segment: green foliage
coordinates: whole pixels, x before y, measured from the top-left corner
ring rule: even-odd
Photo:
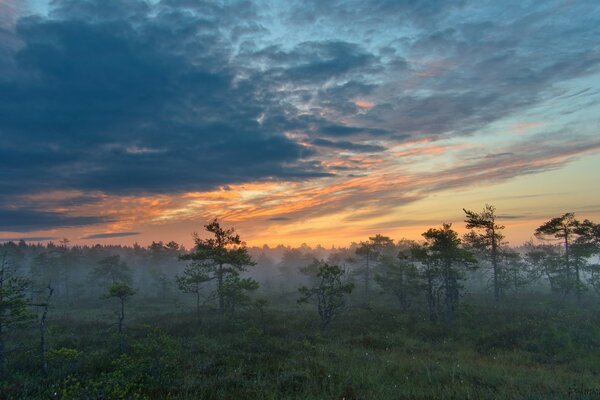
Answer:
[[[494,296],[495,300],[499,301],[502,290],[506,287],[506,279],[506,274],[502,270],[503,265],[500,263],[504,236],[501,232],[505,227],[496,223],[495,207],[491,205],[486,204],[484,209],[479,213],[463,209],[466,215],[466,228],[471,230],[465,237],[465,242],[475,250],[481,252],[490,263],[492,268]]]
[[[25,356],[20,367],[12,366],[14,373],[0,380],[0,393],[7,399],[148,399],[165,398],[176,399],[205,398],[284,399],[361,398],[425,398],[430,399],[467,398],[512,399],[523,398],[569,398],[569,387],[595,389],[600,362],[599,344],[600,312],[593,317],[583,311],[547,312],[535,307],[528,311],[508,301],[503,303],[504,308],[475,306],[466,313],[460,313],[454,330],[446,330],[442,325],[424,321],[415,314],[400,316],[393,310],[381,308],[373,312],[359,308],[340,315],[337,324],[329,326],[328,335],[313,335],[306,322],[310,315],[296,311],[272,310],[269,316],[277,326],[288,325],[291,334],[279,330],[263,331],[254,326],[252,314],[239,313],[237,319],[207,318],[203,333],[188,328],[190,320],[181,314],[157,319],[149,312],[142,319],[151,323],[131,327],[128,350],[120,356],[105,348],[104,329],[67,319],[58,321],[56,342],[63,342],[62,336],[73,331],[87,340],[80,343],[81,348],[59,347],[48,350],[49,374],[45,379],[35,372],[34,361]]]
[[[561,290],[564,296],[574,292],[580,303],[582,292],[586,290],[586,285],[582,278],[582,273],[587,267],[588,259],[599,252],[597,234],[600,229],[597,225],[588,220],[581,222],[575,218],[574,213],[567,213],[559,217],[553,218],[536,229],[535,234],[539,239],[548,240],[557,240],[563,244],[562,255],[555,255],[549,264],[553,267],[553,274],[558,284],[554,286]],[[558,264],[562,260],[562,267]]]
[[[449,322],[453,321],[459,303],[460,293],[462,286],[459,282],[465,278],[465,272],[476,268],[476,260],[471,252],[462,248],[460,239],[457,232],[451,229],[451,224],[443,224],[442,228],[432,228],[422,234],[426,241],[425,248],[426,254],[420,253],[421,257],[426,256],[428,265],[427,278],[428,292],[433,296],[438,296],[434,294],[442,291],[444,307],[444,318]],[[440,304],[440,301],[434,301],[433,304]],[[435,284],[438,287],[430,287]]]
[[[106,294],[105,294],[104,298],[117,298],[123,301],[132,296],[137,292],[135,290],[125,283],[115,282],[109,288]]]
[[[119,255],[114,255],[112,256],[105,257],[98,261],[97,265],[92,272],[92,277],[96,283],[97,282],[105,286],[109,286],[115,283],[121,282],[130,284],[132,280],[131,276],[131,272],[127,264],[121,260]]]
[[[32,318],[32,316],[27,309],[28,304],[26,294],[30,282],[16,275],[14,271],[11,267],[6,253],[4,253],[0,262],[0,374],[4,367],[6,354],[5,343],[5,335],[17,325]]]
[[[251,299],[248,294],[249,292],[256,291],[259,287],[258,282],[251,278],[240,278],[240,276],[235,274],[230,274],[225,277],[223,284],[224,304],[224,309],[232,314],[238,306],[246,306],[251,305]]]
[[[231,251],[244,247],[232,230],[222,230],[215,221],[209,225],[214,238],[202,240],[201,257],[191,261],[176,281],[184,292],[199,293],[203,284],[216,285],[215,297],[223,296],[222,311],[232,313],[229,319],[206,311],[201,329],[193,322],[193,314],[175,312],[173,303],[163,298],[126,303],[132,311],[126,338],[121,331],[126,301],[137,292],[125,281],[113,281],[103,297],[120,301],[119,331],[120,352],[116,352],[109,335],[114,325],[105,319],[108,310],[92,302],[58,303],[48,322],[47,373],[40,373],[36,348],[38,332],[18,318],[3,327],[7,338],[18,338],[7,360],[8,372],[0,375],[0,398],[5,399],[324,399],[388,399],[446,399],[450,398],[535,399],[585,398],[572,390],[595,392],[600,372],[600,309],[595,296],[584,296],[581,308],[547,291],[516,292],[519,287],[540,277],[547,277],[559,294],[574,282],[576,268],[582,268],[581,281],[593,287],[600,271],[586,259],[597,254],[596,225],[588,221],[576,225],[570,238],[570,274],[566,273],[564,250],[551,244],[524,246],[525,258],[504,250],[498,253],[499,281],[504,291],[515,290],[499,304],[491,303],[488,294],[466,293],[462,286],[473,269],[475,246],[466,247],[449,224],[423,233],[424,244],[404,242],[391,246],[381,235],[369,239],[373,243],[384,243],[369,257],[377,284],[409,306],[401,313],[384,295],[373,299],[371,308],[346,307],[353,288],[343,268],[332,262],[317,261],[304,270],[311,282],[299,289],[299,303],[315,302],[324,334],[313,331],[314,312],[273,301],[274,292],[262,289],[254,299],[248,295],[259,290],[257,282],[243,275],[244,266],[223,262]],[[19,293],[16,310],[26,311],[26,281],[22,285],[2,286],[1,299],[11,286]],[[452,326],[427,319],[426,305],[437,315],[447,313],[450,304]],[[179,245],[168,251],[163,244],[152,245],[156,258],[178,255]],[[2,283],[19,282],[19,275],[8,268],[2,272]],[[330,259],[342,262],[352,250],[334,252]],[[104,248],[87,249],[95,254],[94,261],[107,255]],[[131,261],[133,265],[145,265],[146,255],[141,262]],[[35,248],[36,255],[46,252],[43,247]],[[208,257],[210,247],[216,257]],[[21,263],[34,258],[22,257]],[[229,243],[219,249],[218,243]]]
[[[329,325],[339,314],[345,305],[345,295],[350,294],[355,286],[350,282],[343,282],[342,279],[344,272],[339,266],[329,264],[322,261],[317,274],[318,284],[311,288],[303,286],[298,289],[301,296],[297,303],[305,303],[314,298],[316,302],[321,324],[320,325],[322,330],[326,329]]]
[[[233,228],[227,229],[222,229],[216,218],[209,224],[205,226],[205,230],[213,236],[202,240],[198,234],[194,234],[195,247],[191,252],[180,257],[183,260],[191,261],[192,265],[178,282],[181,288],[189,288],[189,281],[195,293],[200,281],[216,280],[216,290],[215,295],[219,303],[219,310],[223,313],[233,308],[245,297],[240,294],[249,290],[255,290],[257,283],[249,278],[241,280],[239,276],[249,266],[255,265],[244,244]]]
[[[205,269],[197,263],[187,265],[182,275],[176,277],[176,282],[180,290],[185,293],[196,293],[200,292],[202,284],[211,280],[211,278],[205,273]]]
[[[421,286],[419,274],[416,264],[405,254],[401,252],[398,257],[382,256],[380,270],[375,276],[375,280],[384,291],[389,293],[396,297],[402,311],[407,311],[412,301],[420,292]]]
[[[375,237],[369,237],[368,241],[360,242],[359,246],[355,249],[355,254],[363,260],[363,265],[359,268],[353,271],[354,274],[362,276],[364,289],[365,304],[368,306],[370,301],[371,282],[374,278],[373,269],[378,263],[381,256],[390,256],[395,250],[393,240],[389,237],[378,234]]]

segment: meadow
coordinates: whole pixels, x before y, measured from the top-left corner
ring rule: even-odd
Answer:
[[[528,297],[498,307],[492,304],[465,306],[452,327],[432,323],[413,313],[404,314],[386,305],[375,305],[370,309],[351,307],[324,333],[318,328],[314,310],[291,305],[286,309],[266,308],[262,314],[249,309],[228,318],[208,309],[199,323],[189,304],[151,302],[138,299],[131,301],[124,353],[119,353],[114,324],[114,307],[107,303],[99,309],[96,304],[78,304],[62,309],[58,306],[48,327],[51,343],[46,374],[40,373],[36,331],[29,329],[20,331],[21,347],[11,358],[8,378],[3,380],[0,393],[3,399],[191,399],[566,399],[592,399],[600,397],[600,309],[558,306],[547,299]]]

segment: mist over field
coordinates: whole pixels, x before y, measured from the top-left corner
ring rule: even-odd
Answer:
[[[217,219],[205,224],[203,232],[193,234],[195,245],[190,250],[174,242],[154,242],[149,246],[70,246],[68,239],[43,245],[9,241],[1,245],[0,292],[0,357],[4,397],[101,398],[370,398],[533,398],[550,396],[588,398],[596,395],[600,319],[598,301],[600,297],[600,225],[569,213],[551,219],[535,230],[536,239],[513,249],[504,242],[504,226],[497,224],[495,206],[488,205],[481,211],[464,210],[466,228],[471,230],[462,237],[448,224],[426,230],[421,241],[395,240],[380,234],[342,248],[276,246],[247,247],[233,228],[223,227]]]
[[[600,74],[600,3],[596,0],[501,1],[451,0],[0,0],[0,399],[600,399]]]

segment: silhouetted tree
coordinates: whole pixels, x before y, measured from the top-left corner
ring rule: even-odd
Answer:
[[[573,213],[567,213],[559,217],[553,218],[536,229],[535,234],[536,237],[543,240],[560,240],[564,245],[564,265],[565,277],[570,278],[568,284],[565,285],[566,295],[575,287],[578,303],[581,299],[581,292],[583,287],[580,276],[580,270],[581,266],[579,260],[574,260],[573,256],[577,257],[583,254],[573,254],[572,248],[575,240],[577,239],[577,230],[580,224]]]
[[[433,258],[429,254],[427,246],[418,244],[413,244],[410,249],[410,258],[416,263],[420,264],[419,275],[423,283],[421,287],[424,287],[429,319],[431,321],[435,321],[437,317],[439,305],[439,294],[437,281],[440,275],[440,268],[439,263],[434,262]]]
[[[492,266],[494,298],[497,303],[500,299],[500,295],[501,289],[499,265],[500,253],[500,247],[503,243],[504,236],[501,232],[505,227],[496,223],[495,207],[491,205],[486,204],[484,209],[480,213],[463,209],[466,215],[465,223],[467,228],[472,230],[469,234],[465,235],[465,241],[474,248],[481,250],[487,255]]]
[[[555,246],[546,244],[535,244],[531,241],[525,243],[524,247],[525,251],[524,261],[530,268],[534,276],[534,280],[544,277],[547,279],[550,289],[552,293],[560,293],[564,294],[568,293],[568,288],[571,284],[570,277],[566,274],[564,266],[564,259]]]
[[[28,285],[28,281],[16,275],[10,265],[6,252],[5,252],[0,260],[0,375],[4,374],[4,369],[6,353],[5,342],[5,336],[6,332],[16,325],[31,318],[31,316],[27,311],[27,299],[26,292]]]
[[[453,321],[456,309],[459,302],[461,285],[459,284],[460,280],[464,279],[464,271],[474,268],[476,261],[472,254],[461,247],[461,241],[457,232],[451,229],[451,224],[443,224],[442,228],[432,228],[422,234],[425,239],[429,257],[439,268],[436,272],[441,273],[441,284],[440,288],[443,292],[444,296],[445,319],[449,322]]]
[[[40,303],[33,303],[29,305],[41,308],[42,310],[41,316],[39,321],[40,339],[39,347],[40,365],[43,372],[46,373],[48,368],[46,357],[46,333],[47,329],[46,324],[47,315],[49,310],[50,304],[50,300],[53,296],[54,290],[50,283],[49,283],[47,287],[47,295],[45,301]]]
[[[242,278],[238,275],[234,274],[229,274],[225,277],[223,286],[225,306],[225,310],[232,314],[235,310],[237,306],[246,306],[251,304],[251,300],[248,294],[249,292],[257,290],[259,286],[258,282],[251,278]]]
[[[286,249],[283,253],[282,258],[278,265],[278,270],[285,276],[292,280],[294,276],[302,273],[301,269],[305,267],[314,257],[310,252],[305,249],[299,249],[292,248]]]
[[[531,283],[537,279],[537,275],[524,259],[522,255],[518,252],[508,248],[502,248],[498,253],[498,264],[502,267],[498,269],[498,278],[497,282],[501,293],[511,290],[515,291],[526,285]]]
[[[92,278],[98,283],[106,287],[110,287],[116,283],[125,283],[130,284],[132,280],[130,269],[126,263],[120,259],[120,255],[113,255],[111,256],[105,257],[99,260],[96,266],[92,272]]]
[[[240,285],[240,290],[249,290],[250,286],[248,280],[235,279],[241,272],[245,271],[246,267],[255,265],[239,235],[235,234],[233,228],[223,229],[216,218],[211,223],[205,226],[205,230],[213,236],[206,239],[200,238],[196,232],[194,236],[195,247],[190,253],[183,255],[180,259],[190,261],[211,280],[216,280],[216,295],[221,313],[225,312],[227,308],[227,302],[231,303],[236,301],[226,298],[238,294],[237,290],[232,290],[231,284]]]
[[[317,274],[318,282],[316,286],[310,288],[303,286],[298,289],[301,295],[297,303],[305,303],[312,299],[315,299],[320,320],[320,326],[321,330],[325,330],[329,325],[339,314],[345,305],[344,297],[352,292],[354,285],[350,282],[343,282],[342,279],[344,272],[339,266],[333,265],[323,262],[320,266]]]
[[[119,303],[118,322],[119,346],[120,352],[123,352],[124,348],[123,329],[123,325],[125,318],[125,304],[126,300],[135,294],[135,290],[125,283],[119,282],[114,282],[110,287],[107,292],[107,293],[102,297],[106,299],[114,298],[118,299]]]
[[[375,274],[375,280],[384,291],[389,293],[396,297],[402,311],[406,311],[410,305],[411,298],[415,296],[419,290],[420,285],[417,267],[409,255],[404,252],[400,252],[396,257],[385,255],[381,257],[380,262],[381,265],[378,273]]]
[[[582,266],[589,274],[588,282],[597,294],[600,294],[600,264],[598,260],[594,263],[588,263],[588,260],[595,255],[600,255],[600,225],[586,219],[577,226],[575,232],[578,236],[575,242],[572,246],[574,254],[578,255],[577,259],[582,261]]]
[[[363,259],[364,265],[358,272],[363,275],[364,288],[365,304],[368,306],[370,302],[370,288],[373,277],[372,269],[377,262],[380,256],[384,250],[393,251],[393,240],[388,237],[378,234],[375,237],[369,237],[368,241],[360,242],[359,246],[355,249],[355,254]]]
[[[55,246],[52,246],[50,251],[44,251],[34,256],[31,262],[30,273],[30,286],[31,298],[35,299],[39,294],[44,292],[49,283],[60,280],[59,276],[61,272],[61,258],[56,251]]]
[[[196,312],[198,323],[201,319],[200,302],[203,284],[211,280],[210,276],[206,272],[206,268],[204,268],[198,263],[195,263],[187,265],[181,276],[176,276],[176,281],[179,288],[182,292],[187,293],[194,294],[196,298]]]

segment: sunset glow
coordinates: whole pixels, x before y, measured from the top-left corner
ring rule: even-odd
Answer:
[[[511,244],[526,242],[540,222],[571,210],[584,218],[600,217],[600,117],[600,25],[593,23],[599,12],[595,2],[552,1],[504,11],[499,21],[495,3],[468,2],[434,9],[384,8],[368,2],[344,12],[320,2],[254,3],[242,11],[229,3],[211,8],[189,5],[176,8],[162,1],[114,8],[111,2],[75,8],[62,1],[21,3],[0,0],[0,128],[2,163],[0,206],[0,239],[56,240],[65,237],[78,244],[104,243],[143,244],[174,240],[191,246],[191,234],[213,217],[238,230],[249,244],[344,246],[380,232],[395,238],[419,239],[425,229],[450,221],[463,233],[463,207],[478,210],[488,203],[495,205]],[[347,13],[351,13],[355,24],[346,27]]]

